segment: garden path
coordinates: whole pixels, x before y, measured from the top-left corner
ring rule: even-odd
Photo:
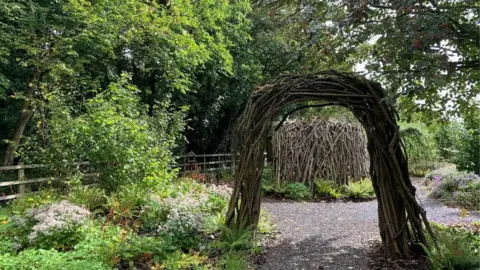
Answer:
[[[333,269],[337,270],[350,269],[362,270],[369,269],[367,256],[368,248],[372,242],[379,239],[376,201],[362,202],[343,202],[329,203],[280,201],[276,200],[265,200],[262,205],[272,214],[274,223],[278,226],[280,237],[278,243],[267,249],[266,254],[261,257],[261,262],[257,269],[266,270],[288,270]],[[421,185],[419,179],[413,179],[414,184],[417,188],[417,196],[427,213],[427,217],[432,221],[448,224],[459,222],[465,222],[469,223],[473,220],[480,220],[480,212],[469,212],[465,218],[460,218],[460,209],[447,207],[435,200],[428,198],[427,193]]]

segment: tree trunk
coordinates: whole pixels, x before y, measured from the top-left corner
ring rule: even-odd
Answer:
[[[33,75],[31,79],[28,84],[25,94],[23,103],[21,109],[20,115],[15,129],[13,133],[12,138],[8,146],[4,157],[3,166],[12,165],[15,157],[15,154],[26,126],[33,114],[32,99],[35,91],[38,87],[41,75],[41,71],[39,69],[35,68]]]

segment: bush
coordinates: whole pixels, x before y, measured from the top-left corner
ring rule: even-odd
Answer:
[[[480,264],[480,235],[478,231],[476,232],[460,228],[450,227],[432,223],[432,227],[437,238],[438,242],[438,249],[433,243],[432,239],[429,240],[430,244],[430,249],[424,247],[433,270],[442,270],[446,269],[450,270],[465,269],[477,269]]]
[[[471,111],[470,114],[463,118],[463,122],[455,121],[441,125],[435,135],[435,138],[439,147],[441,156],[447,161],[455,164],[459,170],[473,173],[480,174],[480,128],[478,123],[480,123],[480,115],[478,110],[476,111]]]
[[[285,195],[289,198],[296,200],[299,200],[308,199],[312,197],[312,193],[308,187],[305,184],[298,182],[294,183],[291,183],[286,186],[285,191]]]
[[[345,193],[348,198],[357,199],[370,199],[375,198],[375,194],[372,183],[370,179],[363,179],[361,180],[356,182],[352,182],[345,186]]]
[[[39,248],[49,249],[68,250],[72,248],[83,236],[83,234],[81,226],[86,224],[90,216],[90,212],[83,208],[72,204],[66,201],[51,204],[38,208],[33,208],[25,212],[25,217],[19,216],[14,217],[13,221],[23,232],[28,233],[27,239],[23,239],[24,235],[20,235],[20,246],[33,246]]]
[[[316,192],[322,197],[330,198],[333,199],[337,199],[341,197],[342,195],[337,184],[333,181],[317,179],[314,182],[316,188]]]
[[[432,180],[430,197],[440,199],[469,209],[480,210],[480,178],[478,175],[465,173],[447,173],[442,175],[431,175]]]
[[[460,130],[459,138],[458,143],[458,152],[453,161],[457,166],[459,170],[480,174],[480,113],[475,120],[465,121],[464,128]]]
[[[109,211],[108,217],[112,220],[118,222],[128,222],[132,221],[139,216],[142,206],[145,205],[147,200],[145,196],[148,192],[144,187],[137,185],[128,185],[121,187],[119,191],[106,198],[107,200],[106,206]]]
[[[86,102],[83,113],[74,112],[71,107],[67,106],[62,98],[57,96],[50,101],[50,110],[47,115],[49,126],[41,131],[49,134],[39,134],[37,141],[33,140],[26,141],[22,148],[29,149],[25,153],[33,158],[24,155],[25,161],[31,163],[38,162],[55,163],[55,173],[62,175],[68,174],[75,169],[68,165],[70,162],[88,160],[93,168],[100,172],[99,185],[107,190],[115,190],[123,185],[134,182],[140,182],[152,187],[166,182],[172,179],[175,174],[169,167],[174,161],[171,151],[176,145],[176,140],[184,128],[183,111],[174,111],[170,112],[165,108],[155,108],[151,114],[141,103],[135,87],[129,84],[127,76],[123,75],[117,83],[112,83],[105,89]],[[46,145],[42,138],[48,138]]]
[[[408,157],[410,167],[413,168],[417,166],[420,166],[416,169],[417,173],[422,174],[422,164],[431,163],[437,161],[437,147],[435,139],[428,129],[425,124],[419,123],[400,123],[400,135],[404,143]]]
[[[463,207],[467,209],[480,210],[480,189],[475,189],[477,190],[465,191],[457,191],[453,193],[453,196],[455,204],[459,206]]]

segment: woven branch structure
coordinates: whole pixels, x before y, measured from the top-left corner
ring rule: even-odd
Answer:
[[[273,167],[276,179],[280,182],[301,182],[312,188],[315,179],[323,179],[335,181],[339,185],[347,184],[351,181],[357,181],[367,176],[368,172],[368,155],[366,147],[366,138],[362,126],[357,123],[344,122],[325,118],[318,118],[311,121],[293,121],[284,123],[272,136],[273,153]]]
[[[233,150],[240,154],[235,170],[235,183],[226,217],[226,223],[232,228],[251,226],[255,227],[259,221],[261,191],[260,186],[261,174],[264,164],[264,152],[269,131],[275,118],[283,107],[291,104],[309,101],[323,101],[348,108],[359,121],[365,130],[367,137],[367,148],[371,160],[369,170],[378,203],[378,217],[380,234],[386,256],[393,259],[409,259],[412,252],[411,245],[417,243],[427,244],[424,228],[433,236],[424,210],[415,199],[415,189],[409,177],[405,149],[400,139],[396,111],[386,101],[386,93],[379,84],[349,74],[332,71],[325,71],[314,75],[296,76],[281,76],[271,83],[257,88],[253,91],[245,111],[237,122]]]

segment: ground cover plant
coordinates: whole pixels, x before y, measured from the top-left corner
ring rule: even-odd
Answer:
[[[7,206],[1,208],[0,217],[0,265],[5,269],[116,269],[246,269],[249,256],[254,252],[262,252],[255,244],[251,230],[236,231],[224,227],[226,206],[232,190],[226,185],[203,184],[189,178],[177,179],[167,186],[153,190],[136,185],[127,185],[110,194],[99,188],[75,186],[63,195],[54,190],[47,190],[13,201]],[[273,228],[265,213],[258,228],[258,234],[269,233]]]
[[[432,223],[437,239],[437,245],[434,244],[434,240],[430,238],[430,248],[424,247],[432,270],[445,270],[468,269],[478,269],[480,262],[480,224],[477,222],[469,225],[461,224],[448,226],[440,224]]]
[[[458,172],[451,168],[444,168],[446,169],[434,171],[427,176],[425,180],[425,183],[430,190],[430,196],[433,198],[438,199],[447,204],[461,207],[473,210],[480,210],[480,176],[476,174],[463,172]]]
[[[297,200],[368,200],[375,199],[375,195],[371,180],[367,178],[344,185],[338,185],[333,181],[322,179],[315,179],[311,188],[302,183],[298,182],[289,183],[284,181],[278,181],[274,176],[270,168],[265,168],[262,174],[261,188],[264,195]]]

